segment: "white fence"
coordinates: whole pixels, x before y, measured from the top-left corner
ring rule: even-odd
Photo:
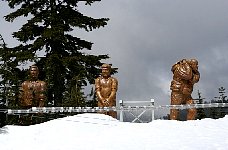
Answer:
[[[133,107],[128,104],[133,104],[135,105],[136,103],[136,107],[140,107],[138,105],[143,103],[144,104],[148,104],[145,106],[150,106],[148,107],[153,108],[154,106],[154,99],[149,100],[151,101],[127,101],[119,100],[119,103],[122,108],[127,107],[127,108],[129,107]],[[140,118],[147,110],[148,109],[143,109],[141,113],[139,115],[133,112],[136,112],[134,111],[127,111],[135,118],[130,122],[134,122],[133,123],[137,121],[141,122],[142,124],[143,122]],[[125,109],[121,109],[120,112],[120,121],[122,121],[123,123],[124,119],[123,114],[124,110]],[[155,120],[154,119],[154,109],[149,110],[151,111],[151,121]],[[136,111],[137,113],[137,110]]]
[[[5,113],[9,115],[21,114],[36,113],[62,113],[66,112],[68,113],[75,112],[79,113],[94,112],[114,111],[120,112],[120,121],[124,121],[123,118],[123,112],[129,112],[132,116],[136,117],[131,121],[133,122],[137,121],[141,122],[143,121],[139,119],[147,110],[152,112],[151,113],[152,117],[151,120],[154,120],[154,110],[167,109],[180,109],[201,108],[223,107],[228,107],[228,103],[218,103],[198,104],[176,105],[161,105],[155,106],[154,104],[154,100],[152,99],[149,101],[123,101],[121,100],[119,101],[120,105],[119,107],[33,107],[29,109],[0,109],[0,112]],[[147,105],[141,106],[130,106],[126,104],[140,104],[142,103],[147,103]],[[135,115],[133,112],[136,111],[142,111],[139,115]]]

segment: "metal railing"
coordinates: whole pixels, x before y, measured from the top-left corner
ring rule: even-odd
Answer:
[[[146,109],[147,110],[166,109],[183,109],[198,108],[202,108],[221,107],[228,107],[228,103],[211,103],[207,104],[195,104],[177,105],[167,105],[149,106],[129,106],[111,107],[33,107],[29,109],[0,109],[0,112],[4,112],[9,114],[20,113],[42,113],[67,112],[94,112],[113,111],[125,111],[138,110],[142,110]]]
[[[151,107],[149,108],[154,108],[154,99],[149,100],[151,101],[127,101],[119,100],[119,103],[122,108],[126,107],[129,108],[130,106],[130,108],[134,107],[129,105],[130,104],[135,104],[133,105],[137,104],[135,105],[139,104],[137,105],[142,104],[147,104],[147,106]],[[144,122],[139,118],[149,109],[142,109],[144,110],[140,110],[142,111],[139,115],[135,113],[132,112],[136,112],[131,110],[128,110],[129,114],[130,114],[135,118],[130,122],[134,122],[133,123],[137,121],[138,121],[142,123]],[[120,121],[122,122],[124,121],[124,117],[123,116],[124,110],[122,110],[124,109],[120,110]],[[151,109],[151,121],[155,120],[154,119],[154,109]],[[139,109],[140,107],[141,106],[137,106],[135,107]],[[138,110],[136,111],[137,113],[138,111]],[[127,105],[128,103],[128,106],[125,105]],[[143,108],[145,107],[144,105]]]

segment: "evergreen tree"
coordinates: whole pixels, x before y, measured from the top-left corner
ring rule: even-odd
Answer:
[[[218,97],[214,97],[217,98],[217,102],[221,103],[225,103],[227,100],[227,96],[224,94],[226,93],[225,90],[227,90],[223,87],[222,87],[218,88],[218,90],[220,95]]]
[[[95,92],[95,90],[96,89],[92,88],[90,94],[89,94],[86,96],[92,99],[87,99],[86,104],[88,107],[97,107],[97,100]]]
[[[17,107],[17,95],[18,87],[17,87],[19,79],[17,75],[18,75],[19,68],[14,68],[17,66],[17,62],[15,58],[13,53],[12,53],[10,48],[8,48],[1,34],[0,37],[0,109],[14,108]],[[0,127],[5,126],[3,125],[7,124],[7,114],[3,111],[0,110]],[[15,117],[11,118],[14,120]],[[9,119],[9,123],[10,121],[12,119]]]
[[[205,108],[198,108],[197,110],[197,114],[196,119],[202,119],[206,117],[206,115],[204,109]],[[197,94],[198,94],[198,98],[194,100],[198,100],[198,104],[203,104],[204,103],[203,100],[204,99],[206,98],[202,98],[201,93],[198,89]]]
[[[211,108],[211,114],[210,114],[212,118],[216,119],[221,118],[225,116],[225,114],[228,114],[228,110],[227,108],[223,108],[219,107],[217,108]],[[227,90],[223,87],[219,87],[221,88],[218,88],[219,94],[219,96],[213,98],[215,99],[211,100],[212,103],[226,103],[227,101],[227,96],[224,94],[226,93],[225,90]]]
[[[0,77],[1,77],[0,84],[0,99],[1,103],[8,107],[13,108],[17,107],[17,103],[18,87],[19,83],[22,79],[22,75],[20,70],[18,67],[17,69],[18,63],[14,53],[11,48],[8,48],[2,36],[0,35]]]
[[[221,103],[227,103],[228,99],[227,101],[226,90],[224,87],[220,87],[218,90],[220,95],[218,95],[220,96],[216,98],[218,98],[218,102]],[[221,112],[221,117],[224,117],[227,113],[228,115],[228,109],[225,107],[221,107],[223,108],[219,108],[220,114]]]
[[[18,9],[11,13],[5,16],[6,21],[12,22],[17,18],[21,16],[28,17],[28,22],[21,27],[19,31],[13,33],[13,37],[23,43],[11,49],[15,54],[19,65],[24,62],[29,61],[35,61],[37,65],[41,70],[41,79],[45,79],[48,85],[48,98],[49,102],[54,101],[54,106],[61,106],[64,100],[69,101],[78,105],[84,105],[84,99],[83,86],[87,86],[87,80],[90,84],[94,82],[94,78],[98,76],[99,72],[98,68],[101,64],[101,60],[109,58],[108,55],[91,55],[84,52],[91,49],[93,43],[92,43],[74,36],[70,33],[73,31],[74,27],[82,29],[88,32],[98,28],[103,27],[107,24],[108,18],[102,18],[96,19],[86,16],[79,12],[77,8],[79,3],[85,3],[86,5],[90,5],[96,1],[94,0],[84,0],[84,2],[80,2],[80,0],[35,0],[31,1],[25,0],[6,0],[11,9],[18,8]],[[38,52],[43,53],[45,57],[36,56]]]

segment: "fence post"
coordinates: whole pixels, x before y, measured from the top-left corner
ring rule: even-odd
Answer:
[[[124,110],[120,109],[120,121],[123,122],[123,111]],[[124,107],[123,106],[123,100],[119,100],[120,108]]]
[[[155,120],[154,119],[154,109],[152,109],[152,119],[151,117],[152,120],[151,121]],[[151,106],[154,107],[154,99],[151,99]]]

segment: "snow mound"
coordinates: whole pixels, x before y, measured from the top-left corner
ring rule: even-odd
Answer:
[[[213,150],[217,149],[222,150],[226,150],[228,143],[228,116],[217,120],[211,119],[194,120],[190,121],[160,120],[156,120],[150,123],[132,123],[120,122],[112,117],[101,114],[94,114],[84,113],[86,114],[81,114],[53,120],[40,124],[28,126],[14,126],[10,125],[6,126],[0,130],[0,144],[1,150],[41,150],[39,149],[48,150],[94,150],[124,150],[128,149],[135,150],[144,149],[149,150],[153,149],[166,150],[189,150],[202,149]]]

